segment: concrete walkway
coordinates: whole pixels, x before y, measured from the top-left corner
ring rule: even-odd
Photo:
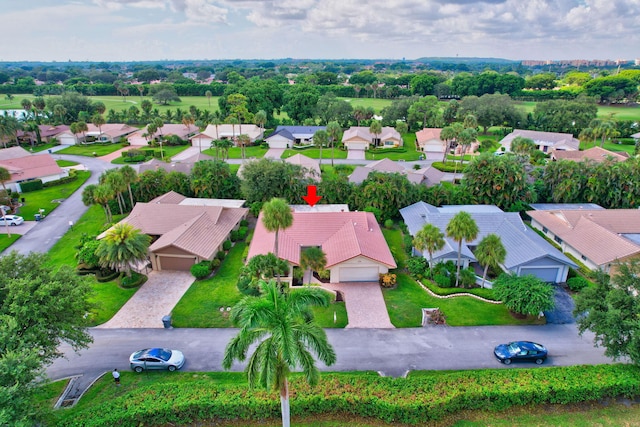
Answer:
[[[181,161],[188,158],[196,155],[200,153],[201,151],[200,147],[196,147],[192,146],[177,154],[171,158],[171,161],[176,162]]]
[[[195,279],[189,272],[179,271],[152,271],[148,276],[148,280],[111,319],[97,328],[163,328],[162,316],[168,315],[189,288]]]
[[[380,286],[377,282],[348,282],[350,283],[327,284],[322,284],[322,287],[334,291],[340,291],[344,298],[348,316],[348,323],[346,328],[371,328],[382,329],[395,328],[390,320]]]

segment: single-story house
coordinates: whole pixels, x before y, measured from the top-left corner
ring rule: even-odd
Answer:
[[[319,130],[326,130],[326,126],[277,126],[274,132],[264,139],[266,140],[270,148],[291,148],[296,145],[306,146],[307,145],[313,145],[313,135]]]
[[[371,145],[378,147],[390,148],[403,146],[403,141],[401,135],[392,127],[382,127],[381,133],[377,135],[372,134],[368,127],[364,127],[352,126],[343,133],[342,143],[349,150],[365,150],[369,149]]]
[[[155,138],[162,136],[168,137],[169,136],[175,135],[182,140],[187,141],[200,129],[196,126],[191,124],[187,126],[183,124],[165,124],[156,131],[152,136],[148,135],[147,127],[136,131],[128,135],[127,139],[131,146],[148,146],[150,141]]]
[[[438,184],[445,177],[445,173],[431,167],[423,168],[418,170],[408,169],[404,167],[401,163],[386,158],[368,164],[364,166],[357,166],[349,177],[349,182],[355,184],[361,184],[368,176],[371,172],[394,173],[398,173],[406,176],[409,181],[416,184],[424,184],[428,186],[432,186]]]
[[[155,158],[139,165],[138,166],[138,173],[142,173],[148,170],[154,171],[159,169],[163,169],[167,172],[177,171],[189,175],[195,163],[201,161],[211,161],[215,160],[214,158],[205,154],[200,153],[178,161],[166,162]]]
[[[143,233],[152,236],[152,242],[149,248],[149,257],[154,270],[188,270],[196,263],[206,260],[212,260],[222,248],[223,243],[228,239],[232,230],[238,229],[241,221],[246,218],[249,209],[240,207],[244,204],[244,200],[191,199],[172,191],[146,203],[137,203],[129,215],[120,222],[128,223]],[[106,232],[98,236],[99,239],[104,237]]]
[[[320,181],[321,177],[321,172],[320,165],[318,160],[310,158],[301,154],[296,154],[283,160],[290,164],[298,165],[307,170],[306,176],[316,181]]]
[[[121,141],[131,134],[139,130],[138,128],[125,124],[111,123],[107,123],[99,127],[93,124],[87,123],[88,131],[84,133],[84,139],[85,143],[117,143]]]
[[[447,149],[447,143],[439,138],[442,130],[441,128],[424,128],[416,133],[416,141],[417,149],[426,153],[435,155],[439,153],[441,159]]]
[[[230,124],[221,124],[217,125],[209,124],[204,131],[198,133],[190,138],[191,145],[195,147],[200,147],[203,149],[209,149],[212,145],[213,141],[227,139],[235,141],[240,134],[248,135],[252,143],[263,138],[264,130],[260,127],[254,124],[238,124],[234,125]]]
[[[13,191],[21,192],[20,183],[31,180],[39,179],[44,183],[67,177],[69,175],[68,170],[61,168],[50,154],[46,153],[36,154],[32,154],[20,147],[13,147],[0,150],[0,166],[8,170],[11,176],[9,181],[5,182],[5,186]]]
[[[427,223],[435,225],[446,235],[447,224],[460,211],[467,211],[475,221],[479,230],[477,237],[472,241],[462,243],[461,266],[466,267],[478,261],[473,252],[483,237],[491,233],[498,234],[506,250],[506,258],[501,268],[505,271],[514,273],[519,276],[533,275],[547,282],[560,283],[566,281],[570,267],[577,268],[576,264],[535,232],[524,224],[518,213],[505,212],[496,206],[488,205],[460,205],[444,206],[439,208],[423,202],[419,202],[399,210],[412,237]],[[445,236],[445,247],[432,255],[435,262],[446,262],[450,260],[457,264],[458,250],[458,243],[450,238]],[[427,250],[421,253],[414,248],[414,253],[429,258]]]
[[[526,212],[531,218],[531,225],[556,242],[564,252],[569,253],[592,270],[601,270],[610,274],[616,272],[616,263],[640,258],[640,209],[549,209],[530,211]]]
[[[43,142],[49,142],[54,138],[60,142],[59,135],[63,133],[69,131],[69,126],[65,125],[38,125],[40,133],[40,137]],[[22,143],[33,143],[37,142],[37,136],[35,132],[22,130],[18,130],[17,135],[18,140]]]
[[[614,152],[598,147],[593,147],[583,151],[566,151],[556,150],[551,153],[550,158],[555,161],[562,160],[574,161],[576,162],[590,160],[599,163],[609,160],[616,161],[626,161],[629,157],[628,153],[624,152]]]
[[[292,211],[293,221],[291,226],[278,232],[278,256],[289,263],[291,267],[300,265],[300,258],[302,250],[309,247],[320,247],[326,256],[327,262],[326,269],[330,270],[330,282],[377,282],[380,274],[387,273],[389,269],[396,268],[396,264],[374,215],[369,212],[306,212]],[[263,213],[260,213],[248,253],[248,258],[275,252],[275,233],[267,231],[263,224],[262,217]]]
[[[569,133],[546,132],[529,130],[514,129],[514,131],[507,135],[500,141],[500,145],[505,148],[506,151],[510,151],[511,143],[515,137],[521,137],[533,140],[537,149],[545,153],[549,153],[554,150],[567,151],[575,151],[579,150],[579,140]]]

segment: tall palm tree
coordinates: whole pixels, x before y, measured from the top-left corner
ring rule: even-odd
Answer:
[[[413,240],[413,246],[421,252],[425,250],[429,253],[429,260],[430,276],[433,280],[433,253],[443,248],[445,244],[444,235],[438,227],[430,223],[426,223],[421,230],[417,232]]]
[[[101,114],[96,113],[92,118],[92,122],[99,130],[99,138],[101,135],[101,126],[105,124],[106,122],[104,118]]]
[[[255,349],[249,358],[246,369],[249,387],[259,386],[279,391],[281,404],[282,423],[283,427],[290,427],[289,390],[288,377],[293,369],[300,368],[309,384],[313,385],[317,384],[320,374],[315,364],[313,352],[318,360],[328,366],[336,362],[336,354],[327,339],[325,331],[315,323],[311,309],[312,306],[328,307],[330,298],[325,291],[317,288],[306,288],[288,293],[281,293],[277,283],[260,281],[261,296],[247,296],[234,306],[231,312],[231,320],[241,328],[237,335],[227,344],[222,364],[225,369],[231,369],[234,360],[245,361],[250,348],[256,343]]]
[[[379,138],[379,136],[382,131],[382,127],[381,122],[377,120],[373,120],[371,123],[369,130],[371,134],[375,135],[376,139],[375,144],[374,142],[374,147],[378,145],[380,143]]]
[[[238,144],[241,148],[241,153],[243,161],[245,160],[246,156],[246,147],[251,141],[250,137],[246,134],[240,134],[237,139],[238,143]]]
[[[139,178],[137,172],[132,167],[128,165],[123,165],[119,170],[125,184],[128,190],[131,207],[132,209],[134,206],[134,202],[132,193],[131,184],[137,182]]]
[[[205,93],[205,95],[208,101],[208,105],[210,108],[211,104],[210,101],[212,96],[212,92],[209,90],[208,89]]]
[[[475,221],[468,212],[460,211],[448,222],[446,229],[446,235],[458,242],[458,255],[457,264],[456,281],[455,286],[458,288],[461,258],[462,241],[470,241],[475,239],[479,231]]]
[[[293,222],[293,217],[291,209],[285,200],[280,198],[272,198],[269,202],[265,203],[262,209],[262,219],[264,227],[268,232],[275,232],[274,253],[278,259],[279,257],[278,251],[279,237],[279,231],[291,226]],[[280,275],[276,276],[278,284],[280,286]]]
[[[492,233],[485,236],[478,245],[474,254],[480,264],[484,266],[482,284],[483,289],[489,267],[498,268],[500,264],[504,263],[506,256],[506,250],[501,241],[501,238],[497,235]]]
[[[105,212],[106,218],[108,223],[112,223],[112,216],[110,208],[109,203],[115,196],[113,189],[107,184],[101,184],[96,186],[93,190],[92,196],[95,203],[100,204],[103,208]]]
[[[319,148],[319,164],[321,167],[322,159],[322,150],[323,146],[328,144],[329,136],[326,130],[320,130],[316,131],[313,137],[313,142],[315,146]]]
[[[122,193],[127,187],[127,185],[122,175],[118,169],[109,169],[102,174],[99,179],[99,184],[107,184],[113,189],[119,208],[121,216],[124,213],[124,207],[125,203],[123,198]]]
[[[0,182],[4,191],[6,192],[7,190],[5,184],[5,183],[11,179],[11,175],[9,171],[5,168],[4,167],[0,167]]]
[[[337,121],[331,121],[326,125],[326,130],[329,136],[329,140],[331,147],[331,162],[332,168],[334,165],[334,148],[337,141],[341,140],[342,131],[342,127],[340,125]]]
[[[66,115],[67,111],[65,107],[61,104],[56,104],[53,108],[53,114],[59,118],[60,123],[64,123],[64,116]]]
[[[267,113],[263,110],[259,110],[254,116],[254,123],[260,127],[260,129],[264,131],[264,125],[266,124],[267,118]]]
[[[139,229],[135,229],[131,224],[125,223],[118,223],[108,230],[96,250],[96,254],[100,260],[100,264],[105,267],[120,271],[124,271],[130,278],[132,268],[134,265],[147,259],[147,252],[151,240],[150,236],[141,233]]]
[[[83,140],[86,144],[86,132],[88,131],[88,127],[85,121],[79,121],[75,123],[76,127],[77,133],[82,133],[83,137]]]
[[[310,247],[305,249],[301,252],[300,261],[300,266],[305,272],[308,268],[312,274],[315,270],[315,272],[319,272],[325,269],[327,262],[325,254],[320,247]],[[311,282],[311,273],[309,279],[309,285]]]
[[[13,140],[17,142],[17,132],[21,129],[22,125],[18,120],[18,119],[10,115],[6,113],[0,116],[0,139],[2,142],[5,149],[6,147],[7,140]]]

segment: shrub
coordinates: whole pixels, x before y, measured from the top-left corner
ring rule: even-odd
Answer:
[[[221,261],[225,259],[226,253],[223,251],[218,251],[216,255],[216,258]]]
[[[37,180],[33,180],[22,182],[20,183],[20,187],[23,193],[25,193],[39,190],[43,188],[43,184],[41,180],[39,179],[35,179]]]
[[[136,272],[131,272],[131,276],[121,275],[119,281],[121,287],[126,288],[134,288],[139,286],[146,282],[147,276],[141,274]]]
[[[552,309],[555,303],[554,296],[555,292],[553,286],[543,281],[532,275],[528,275],[523,277],[519,277],[514,274],[502,274],[493,284],[495,296],[502,301],[509,310],[524,315],[536,315],[541,312]]]
[[[465,269],[461,269],[460,272],[459,282],[462,287],[467,288],[472,287],[475,283],[476,278],[474,270],[471,268],[467,268]]]
[[[99,283],[103,283],[111,281],[116,279],[116,278],[121,274],[117,271],[106,269],[99,269],[96,273],[95,275],[96,279]]]
[[[423,257],[414,256],[408,259],[407,264],[407,268],[409,272],[412,276],[424,275],[427,269],[428,265],[427,260]]]
[[[247,227],[248,225],[248,221],[246,219],[242,219],[240,222],[240,227]]]
[[[211,264],[208,262],[201,262],[191,266],[190,271],[193,276],[198,280],[203,279],[207,277],[211,274]]]
[[[384,223],[385,228],[389,229],[393,229],[394,225],[394,221],[391,219],[386,219]]]
[[[69,176],[56,180],[43,183],[43,187],[46,188],[64,184],[75,181],[77,178],[77,172],[74,170],[72,170],[69,175]]]
[[[223,250],[228,251],[232,246],[232,242],[230,240],[226,240],[223,244]]]
[[[243,240],[246,238],[248,231],[247,227],[241,227],[238,231],[238,240],[242,241]]]
[[[580,276],[576,276],[571,278],[567,280],[567,284],[570,290],[576,292],[581,290],[587,287],[589,283],[586,279]]]
[[[221,265],[221,261],[217,258],[214,258],[210,263],[210,268],[212,271],[219,267]]]
[[[138,163],[143,162],[146,158],[145,156],[141,155],[140,156],[136,156],[126,157],[124,160],[124,162],[131,163]]]
[[[231,242],[235,242],[239,240],[239,234],[237,230],[232,230],[230,233],[230,238]]]
[[[395,286],[397,281],[397,277],[396,274],[390,273],[379,274],[379,281],[380,285],[384,288],[390,288]]]
[[[328,280],[330,277],[330,270],[326,269],[322,269],[317,272],[319,278],[323,280]]]
[[[249,295],[256,296],[261,295],[257,285],[257,280],[255,283],[252,278],[246,275],[240,275],[237,283],[237,287],[240,292],[245,295]]]
[[[413,240],[411,235],[405,233],[403,236],[403,242],[405,251],[410,258],[413,254]]]
[[[450,288],[452,285],[450,277],[445,275],[440,274],[436,274],[434,277],[434,282],[439,286],[443,288]]]

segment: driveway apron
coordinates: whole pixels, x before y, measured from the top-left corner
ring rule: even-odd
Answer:
[[[264,158],[279,159],[283,154],[285,150],[286,149],[278,148],[271,148],[265,153]]]
[[[573,311],[575,307],[574,301],[564,288],[559,285],[554,285],[555,291],[554,297],[555,303],[553,310],[545,312],[544,313],[547,319],[547,323],[556,324],[560,324],[575,323],[575,319],[573,316]]]
[[[194,278],[189,272],[179,271],[152,271],[148,276],[148,280],[110,320],[97,328],[163,328],[162,318],[170,313],[193,282]]]
[[[349,283],[327,284],[322,284],[323,287],[336,291],[340,291],[344,297],[348,318],[348,323],[346,328],[395,328],[390,320],[380,286],[377,282],[347,282]]]

